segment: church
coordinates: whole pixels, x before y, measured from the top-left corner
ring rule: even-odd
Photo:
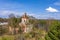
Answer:
[[[29,21],[29,18],[27,14],[25,12],[21,17],[21,23],[20,21],[19,25],[23,33],[27,33],[31,31],[33,26]],[[14,29],[17,35],[18,32],[19,34],[18,30],[19,32],[19,27],[15,28],[15,29],[11,27],[9,27],[9,33],[15,34],[14,33]]]
[[[24,33],[25,31],[25,33],[31,31],[32,27],[32,24],[29,23],[29,18],[27,14],[25,12],[24,14],[21,18],[21,23],[18,24],[21,26],[21,27]]]

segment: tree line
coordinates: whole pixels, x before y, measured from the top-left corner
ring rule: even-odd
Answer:
[[[36,40],[41,40],[41,36],[43,35],[42,32],[43,30],[46,31],[47,34],[45,36],[45,40],[59,40],[60,38],[60,20],[56,20],[48,19],[50,20],[38,19],[34,18],[36,17],[30,16],[29,17],[29,23],[33,24],[33,26],[34,26],[32,31],[26,35],[27,34],[25,34],[25,38],[32,38],[33,37],[34,38],[35,36]],[[1,25],[0,26],[0,35],[7,34],[8,34],[8,29],[9,31],[8,26],[12,26],[10,27],[14,28],[14,34],[17,34],[15,32],[15,28],[18,27],[19,27],[20,31],[19,29],[19,34],[21,34],[24,35],[24,34],[22,34],[22,30],[21,29],[19,25],[19,24],[21,21],[21,17],[17,17],[13,14],[11,14],[10,13],[9,18],[0,18],[0,22],[8,22],[8,25],[6,27],[8,28],[6,28]],[[5,26],[5,25],[4,24],[4,26]]]

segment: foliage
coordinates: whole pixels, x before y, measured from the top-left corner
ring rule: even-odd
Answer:
[[[9,26],[12,26],[10,27],[14,28],[14,34],[15,34],[15,28],[19,27],[19,30],[20,35],[16,37],[16,40],[21,39],[30,40],[28,39],[34,40],[32,39],[39,40],[44,40],[44,38],[41,37],[45,37],[45,39],[46,40],[59,40],[60,38],[60,21],[58,20],[42,20],[33,18],[33,17],[29,20],[30,24],[34,24],[32,25],[34,26],[32,31],[28,33],[23,33],[20,26],[19,26],[19,22],[21,22],[21,18],[17,18],[14,14],[10,14],[8,19],[5,19],[1,18],[0,17],[0,22],[6,22],[8,20]],[[15,37],[10,37],[10,34],[8,38],[8,36],[6,37],[0,37],[0,40],[14,40]],[[2,28],[2,26],[0,26],[0,35],[3,34],[7,33],[8,32],[6,28]],[[48,30],[46,35],[43,33],[46,31],[47,28],[49,31]],[[42,29],[41,30],[41,28],[42,28]],[[18,35],[18,34],[17,33],[17,35]],[[14,35],[13,35],[13,36],[14,36]]]
[[[0,40],[14,40],[14,36],[9,36],[5,35],[5,36],[0,37]]]
[[[2,26],[1,24],[0,26],[0,35],[6,34],[8,31],[8,29],[7,28]]]
[[[59,40],[60,38],[60,21],[53,21],[53,22],[50,26],[50,30],[46,36],[45,39],[47,40],[51,39],[52,40]],[[47,37],[47,35],[48,35],[48,36]]]
[[[14,34],[16,34],[15,29],[15,28],[19,27],[19,18],[16,18],[14,14],[10,14],[9,17],[9,21],[8,19],[9,25],[10,26],[13,28],[14,28]]]

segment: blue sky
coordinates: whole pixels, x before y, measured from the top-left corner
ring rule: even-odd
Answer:
[[[26,12],[28,15],[33,16],[40,19],[47,19],[51,18],[56,19],[60,19],[60,7],[59,9],[60,5],[60,0],[0,0],[0,17],[8,17],[9,14],[13,13],[13,14],[21,16],[22,15]]]

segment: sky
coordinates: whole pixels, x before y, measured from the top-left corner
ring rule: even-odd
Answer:
[[[33,16],[39,19],[59,19],[60,21],[60,0],[0,0],[0,17],[5,18],[9,17],[7,16],[13,13],[15,15],[21,16],[22,15],[25,13],[26,13],[31,16]]]

